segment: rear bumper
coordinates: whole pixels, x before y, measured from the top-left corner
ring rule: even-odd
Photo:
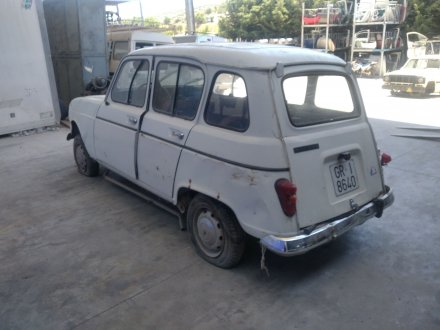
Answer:
[[[334,239],[356,226],[363,224],[367,220],[375,216],[381,217],[383,210],[391,205],[394,201],[393,191],[388,186],[386,193],[380,196],[376,199],[362,207],[358,211],[344,218],[333,221],[322,225],[308,233],[302,232],[296,236],[290,237],[279,237],[272,235],[265,236],[259,242],[269,250],[277,254],[285,256],[292,256],[302,254]]]

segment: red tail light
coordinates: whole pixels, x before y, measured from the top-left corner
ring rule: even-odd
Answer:
[[[296,212],[296,206],[297,196],[296,198],[297,187],[293,183],[286,179],[278,179],[275,184],[275,189],[277,193],[280,203],[282,209],[286,216],[293,216]]]
[[[382,153],[381,156],[381,165],[384,166],[391,162],[392,159],[391,156],[385,153]]]

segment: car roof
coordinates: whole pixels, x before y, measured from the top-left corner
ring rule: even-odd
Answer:
[[[274,69],[280,64],[285,66],[308,63],[323,63],[343,66],[346,62],[336,56],[317,51],[296,47],[280,45],[272,45],[252,43],[204,43],[200,44],[189,43],[185,44],[167,45],[157,47],[152,47],[140,49],[133,52],[128,56],[150,55],[157,56],[182,57],[196,60],[202,63],[207,64],[234,67],[244,69],[250,69],[269,70]]]

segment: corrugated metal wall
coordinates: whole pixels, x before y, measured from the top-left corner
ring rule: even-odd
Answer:
[[[105,0],[45,0],[43,3],[51,50],[60,102],[64,111],[72,99],[82,95],[87,84],[94,77],[108,77],[108,72],[106,48]]]

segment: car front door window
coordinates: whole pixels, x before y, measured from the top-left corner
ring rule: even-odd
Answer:
[[[112,90],[111,97],[114,102],[132,105],[139,107],[141,107],[145,104],[146,92],[148,83],[149,67],[148,61],[143,61],[138,60],[134,61],[128,61],[124,63],[118,75]]]

